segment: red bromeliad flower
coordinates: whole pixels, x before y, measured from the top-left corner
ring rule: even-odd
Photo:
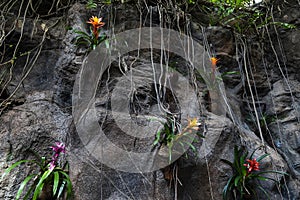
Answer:
[[[93,35],[94,35],[96,39],[98,39],[99,33],[98,34],[98,29],[105,25],[105,23],[101,21],[103,19],[101,18],[97,18],[99,17],[92,16],[87,23],[88,23],[92,24],[93,28]]]
[[[256,161],[256,159],[251,160],[249,159],[245,160],[249,163],[243,165],[246,166],[248,170],[246,171],[249,173],[251,173],[253,171],[258,171],[259,169],[259,164],[260,166],[259,162]]]

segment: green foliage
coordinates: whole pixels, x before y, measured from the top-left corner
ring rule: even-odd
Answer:
[[[187,0],[187,3],[190,4],[195,4],[195,0]]]
[[[297,27],[295,25],[287,23],[279,22],[270,22],[269,25],[273,25],[272,24],[280,27],[286,29],[294,29]]]
[[[75,32],[77,34],[75,42],[76,45],[84,45],[88,46],[90,50],[94,50],[98,44],[99,46],[99,44],[107,39],[106,34],[102,33],[104,34],[101,33],[101,29],[105,24],[106,23],[102,22],[102,18],[100,18],[93,16],[87,23],[91,24],[90,31],[90,33],[87,33],[83,31],[78,30],[74,30],[74,34]]]
[[[207,12],[210,17],[210,24],[214,26],[215,25],[219,25],[232,28],[235,32],[244,35],[252,34],[257,32],[260,28],[267,26],[273,25],[287,29],[295,28],[295,25],[290,24],[281,22],[273,22],[271,17],[269,15],[270,13],[265,12],[265,7],[259,6],[251,6],[252,0],[211,0],[213,7],[209,7]]]
[[[22,181],[17,192],[16,196],[16,200],[20,199],[27,185],[28,185],[28,189],[23,198],[23,200],[28,200],[32,195],[32,200],[37,200],[45,187],[52,187],[52,194],[53,199],[59,199],[64,193],[65,190],[67,194],[67,199],[71,198],[72,192],[72,184],[69,175],[61,168],[56,166],[54,169],[49,169],[49,165],[44,157],[41,157],[37,160],[21,160],[15,163],[5,170],[1,178],[1,180],[7,175],[14,169],[19,166],[26,163],[32,163],[36,165],[39,169],[39,173],[30,174]]]
[[[226,5],[232,8],[236,8],[243,7],[249,5],[250,5],[251,2],[253,2],[253,0],[211,0],[211,2],[215,4],[219,4]]]
[[[259,117],[260,123],[263,127],[267,127],[267,125],[271,123],[276,121],[276,117],[274,116],[269,115],[265,113],[264,112],[260,118]]]
[[[214,8],[209,10],[211,11],[210,18],[210,23],[213,25],[217,25],[228,26],[232,28],[237,32],[243,34],[244,34],[252,30],[254,31],[255,30],[255,26],[259,23],[258,21],[263,14],[262,11],[256,8],[249,7],[250,1],[246,0],[247,1],[217,0],[212,0],[214,7]]]
[[[227,71],[229,72],[224,72],[221,74],[221,78],[225,78],[227,76],[232,75],[236,75],[241,73],[237,71]]]
[[[93,9],[97,8],[97,3],[100,4],[111,4],[112,2],[112,0],[95,0],[97,1],[92,0],[88,0],[85,6],[87,10],[88,9]],[[123,2],[124,1],[120,0],[119,1],[123,3]]]
[[[176,122],[171,118],[169,118],[166,123],[160,122],[164,125],[163,129],[158,131],[156,135],[156,137],[153,143],[154,147],[155,146],[159,144],[163,144],[167,146],[168,147],[169,155],[169,162],[171,162],[172,158],[172,152],[175,142],[178,142],[183,148],[186,144],[187,145],[194,151],[196,151],[196,149],[193,145],[192,143],[193,141],[190,143],[184,140],[184,138],[190,138],[192,133],[196,132],[199,137],[204,138],[204,136],[200,134],[198,130],[198,125],[199,127],[200,123],[198,123],[197,118],[195,118],[191,120],[189,120],[189,124],[182,130],[179,132],[176,126]]]
[[[86,4],[86,9],[93,9],[97,8],[97,4],[93,2],[95,1],[91,0],[88,0],[88,2]]]
[[[254,154],[257,149],[253,151],[249,158],[247,160],[248,152],[244,153],[244,151],[236,146],[234,148],[234,160],[235,161],[231,162],[227,160],[223,159],[220,160],[227,164],[231,167],[233,171],[233,175],[229,179],[223,190],[223,200],[232,199],[232,195],[236,199],[244,199],[245,196],[254,195],[256,196],[256,188],[260,189],[269,199],[267,192],[261,187],[257,181],[260,180],[262,181],[271,180],[275,182],[279,182],[276,180],[262,175],[272,173],[287,175],[287,173],[279,171],[264,171],[254,172],[254,170],[259,170],[259,162],[270,154],[265,154],[261,156],[257,159],[253,159]],[[255,199],[252,196],[251,199]],[[245,163],[249,162],[250,164]],[[252,166],[252,162],[254,163]]]
[[[94,50],[100,43],[106,40],[106,36],[105,34],[101,35],[97,38],[92,34],[89,34],[83,31],[75,30],[74,29],[74,33],[78,34],[78,36],[76,38],[75,44],[79,46],[82,45],[88,46],[91,49],[89,50]],[[100,31],[99,29],[99,33],[100,35]]]
[[[106,4],[111,4],[113,2],[110,0],[103,0],[102,2]],[[123,3],[122,0],[121,3]]]

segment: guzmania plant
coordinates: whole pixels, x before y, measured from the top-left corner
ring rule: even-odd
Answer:
[[[234,149],[234,160],[233,162],[223,159],[220,160],[232,167],[233,175],[229,179],[223,190],[223,200],[232,199],[236,199],[240,200],[247,199],[263,199],[257,197],[257,188],[264,193],[269,200],[269,196],[265,189],[261,186],[259,181],[264,181],[269,180],[273,181],[277,183],[278,181],[272,178],[263,175],[270,173],[274,173],[284,175],[288,175],[286,172],[270,170],[266,171],[261,171],[260,166],[261,165],[260,161],[269,156],[269,154],[265,154],[256,159],[252,157],[257,149],[255,149],[248,159],[248,152],[244,153],[242,149],[235,146]]]
[[[90,49],[94,50],[96,47],[98,45],[106,39],[106,35],[105,34],[101,34],[101,29],[105,24],[106,23],[102,22],[102,18],[99,18],[95,16],[92,16],[87,23],[91,24],[92,25],[90,28],[90,34],[87,33],[83,31],[78,30],[74,30],[75,33],[79,35],[76,38],[76,45],[82,45],[80,44],[87,45],[91,48]]]
[[[192,118],[194,119],[188,119],[188,124],[185,128],[180,131],[176,131],[178,130],[174,121],[170,119],[165,123],[160,122],[164,125],[164,128],[160,130],[157,132],[155,140],[153,144],[155,146],[159,144],[163,144],[167,146],[168,147],[169,157],[169,162],[171,162],[172,158],[172,152],[175,142],[177,142],[183,147],[187,145],[192,148],[193,151],[197,151],[196,150],[192,143],[194,141],[193,137],[191,143],[188,143],[183,139],[191,137],[191,134],[196,132],[196,133],[199,137],[204,138],[204,136],[199,133],[199,127],[202,123],[199,123],[197,118]]]
[[[60,154],[65,152],[65,145],[60,142],[56,142],[54,146],[51,147],[54,153],[52,158],[50,162],[46,162],[46,158],[38,156],[36,152],[35,154],[40,158],[37,160],[21,160],[15,163],[5,170],[4,174],[2,175],[1,180],[12,170],[24,163],[34,163],[39,169],[39,173],[30,174],[24,179],[20,185],[16,195],[16,200],[20,199],[22,195],[24,190],[29,183],[32,182],[22,200],[30,199],[35,200],[42,198],[43,196],[47,196],[47,199],[51,199],[55,200],[61,198],[66,192],[66,198],[69,199],[72,193],[72,184],[69,176],[66,170],[64,170],[65,167],[61,168],[58,164],[58,159]]]

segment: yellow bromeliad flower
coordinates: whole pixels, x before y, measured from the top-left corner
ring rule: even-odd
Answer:
[[[188,128],[195,129],[193,130],[198,130],[198,126],[202,124],[200,123],[199,123],[197,118],[191,118],[193,119],[188,119]]]

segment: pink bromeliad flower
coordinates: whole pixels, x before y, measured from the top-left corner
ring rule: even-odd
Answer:
[[[55,145],[56,146],[51,146],[51,147],[56,154],[60,154],[61,152],[64,153],[65,153],[65,147],[64,143],[60,142],[56,142]]]
[[[55,168],[56,164],[55,166],[55,161],[53,159],[49,164],[49,168],[51,171]]]
[[[56,146],[51,146],[51,147],[54,152],[54,154],[50,163],[49,164],[49,169],[52,170],[55,168],[58,158],[60,154],[61,153],[65,153],[65,147],[64,143],[60,142],[56,142],[55,145]]]

